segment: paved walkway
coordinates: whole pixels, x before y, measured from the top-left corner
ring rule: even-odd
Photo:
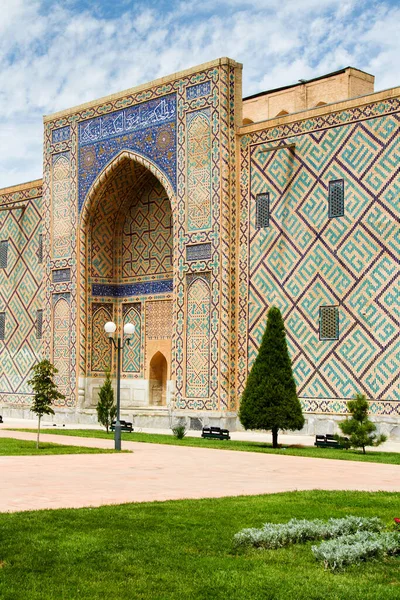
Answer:
[[[273,493],[285,491],[319,489],[331,490],[400,491],[400,466],[380,464],[298,457],[151,444],[123,441],[123,448],[133,450],[132,454],[67,455],[21,456],[0,457],[0,512],[30,510],[50,508],[73,508],[114,504],[129,502],[160,501],[175,499],[231,496]],[[69,437],[47,434],[40,437],[44,441],[83,446],[109,448],[114,446],[112,440]],[[23,432],[12,432],[1,429],[0,436],[34,440],[36,435]]]

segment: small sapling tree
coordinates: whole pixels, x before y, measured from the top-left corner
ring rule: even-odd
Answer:
[[[289,430],[301,429],[305,423],[300,403],[297,394],[295,381],[293,376],[291,362],[287,346],[283,320],[279,308],[271,307],[269,311],[266,328],[257,357],[249,374],[242,397],[239,412],[239,418],[245,429],[264,429],[272,431],[273,447],[278,448],[278,429]]]
[[[352,417],[338,424],[342,433],[348,436],[348,440],[338,436],[338,440],[349,447],[358,448],[362,448],[364,455],[366,446],[377,446],[386,441],[387,437],[384,435],[376,435],[376,425],[369,420],[368,415],[368,402],[366,396],[362,394],[357,394],[354,399],[348,402],[348,409]]]
[[[27,384],[31,385],[34,392],[34,398],[30,410],[38,416],[37,442],[36,447],[39,448],[40,427],[42,415],[54,414],[52,403],[58,399],[65,399],[64,395],[58,391],[58,388],[53,378],[58,372],[54,365],[46,359],[41,361],[32,367],[33,375]]]
[[[98,418],[99,423],[105,427],[108,434],[109,428],[116,415],[116,406],[114,402],[114,391],[112,387],[111,379],[109,370],[107,371],[105,381],[99,392],[99,400],[96,408],[97,412]]]

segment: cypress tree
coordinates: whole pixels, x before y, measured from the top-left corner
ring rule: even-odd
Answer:
[[[297,394],[295,381],[293,376],[291,362],[287,346],[284,325],[280,310],[274,306],[269,309],[266,328],[257,357],[248,376],[245,389],[242,396],[239,412],[239,418],[245,429],[264,429],[272,431],[273,447],[278,448],[278,430],[294,430],[301,429],[305,423],[300,403]]]
[[[116,415],[116,406],[114,402],[114,393],[111,380],[110,373],[111,372],[107,371],[105,380],[102,386],[99,391],[99,398],[98,403],[96,407],[98,418],[99,423],[103,425],[106,429],[107,434],[109,432],[109,428]]]

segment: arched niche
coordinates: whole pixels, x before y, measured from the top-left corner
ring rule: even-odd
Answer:
[[[244,118],[243,121],[243,126],[253,124],[254,122],[254,121],[248,118]]]
[[[81,314],[81,372],[92,386],[90,379],[99,376],[98,367],[105,364],[106,351],[101,340],[98,346],[95,338],[100,339],[105,311],[112,311],[116,324],[120,329],[128,316],[124,312],[129,305],[131,299],[140,297],[144,288],[147,282],[157,289],[157,281],[168,280],[171,287],[177,259],[173,242],[176,216],[176,200],[169,181],[152,163],[125,150],[111,162],[99,176],[89,192],[82,209],[80,242],[82,302],[80,306]],[[146,345],[146,335],[141,333],[144,328],[144,318],[137,306],[130,312],[129,319],[135,325],[136,331],[132,344],[124,353],[122,371],[125,379],[148,379],[147,369],[143,361]],[[152,288],[151,297],[157,298],[158,290]],[[170,344],[168,359],[170,365],[172,361]],[[146,296],[140,300],[143,309]],[[92,332],[92,340],[87,334],[88,330]],[[115,371],[114,359],[111,368]]]
[[[166,403],[167,381],[168,373],[168,364],[164,355],[158,350],[153,356],[150,362],[149,385],[150,386],[149,395],[150,404],[154,406],[164,406]]]

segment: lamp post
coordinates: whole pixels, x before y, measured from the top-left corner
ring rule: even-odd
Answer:
[[[117,327],[114,322],[108,322],[104,325],[104,329],[110,341],[114,346],[117,352],[117,389],[116,420],[114,434],[115,446],[115,450],[121,451],[121,434],[120,411],[120,398],[121,376],[121,353],[126,343],[128,346],[135,331],[135,326],[130,323],[125,323],[123,330],[124,337],[121,339],[118,334],[117,341],[113,337],[116,331]]]

